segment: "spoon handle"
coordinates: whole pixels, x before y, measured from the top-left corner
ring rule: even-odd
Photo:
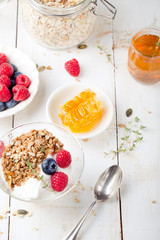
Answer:
[[[96,203],[96,201],[94,201],[89,207],[88,209],[81,219],[78,223],[66,236],[63,240],[76,240],[77,238],[78,233],[82,225],[90,212],[93,208]]]

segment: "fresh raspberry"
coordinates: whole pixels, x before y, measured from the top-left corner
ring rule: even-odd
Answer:
[[[0,75],[8,75],[6,76],[11,77],[14,71],[14,70],[11,64],[7,63],[2,63],[0,66]]]
[[[0,159],[2,156],[3,152],[5,148],[4,146],[4,142],[0,140]]]
[[[51,185],[53,189],[54,190],[58,192],[60,192],[64,190],[68,183],[68,177],[65,173],[61,172],[57,172],[51,176]]]
[[[0,78],[0,83],[1,83],[7,86],[8,87],[10,87],[11,83],[10,78],[6,75],[1,75]]]
[[[68,167],[71,163],[71,155],[68,151],[64,150],[62,150],[59,152],[58,153],[56,157],[56,160],[59,167],[64,168]]]
[[[17,85],[12,88],[13,98],[15,101],[23,101],[27,99],[30,95],[29,91],[28,90],[25,86],[19,85]]]
[[[78,77],[80,73],[80,67],[78,61],[75,59],[74,59],[67,61],[65,64],[65,68],[68,73],[72,76],[74,77]]]
[[[1,84],[0,85],[0,101],[3,102],[8,102],[11,98],[11,94],[9,90],[6,86],[7,85]]]
[[[30,78],[25,75],[21,74],[17,76],[16,80],[16,84],[22,85],[26,87],[27,88],[30,86],[31,82],[31,80],[29,79]]]
[[[4,53],[0,53],[0,65],[3,63],[7,63],[8,62],[8,58],[7,57]]]

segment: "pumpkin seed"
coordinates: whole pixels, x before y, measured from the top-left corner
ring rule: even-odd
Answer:
[[[45,151],[45,147],[43,145],[40,150],[40,151],[44,153]]]
[[[38,68],[39,73],[40,72],[44,71],[46,67],[44,66],[42,66]]]
[[[20,210],[17,210],[17,214],[20,215],[24,215],[28,214],[28,211],[22,209],[18,209]]]
[[[130,107],[126,112],[126,116],[129,117],[132,115],[133,111]]]
[[[80,46],[79,44],[77,48],[79,49],[83,49],[87,48],[87,45],[85,44],[80,44]]]

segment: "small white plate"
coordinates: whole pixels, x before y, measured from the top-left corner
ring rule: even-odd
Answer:
[[[92,130],[88,132],[84,133],[74,133],[75,136],[80,139],[90,138],[99,134],[109,127],[113,117],[113,106],[111,101],[109,97],[100,89],[92,85],[81,83],[71,83],[73,84],[68,84],[61,87],[55,90],[50,96],[47,102],[46,109],[47,117],[50,122],[63,126],[63,125],[59,116],[60,109],[59,107],[63,105],[77,95],[82,91],[85,89],[89,88],[95,92],[98,100],[103,104],[104,110],[103,116],[99,124]]]
[[[38,90],[39,82],[39,74],[36,67],[35,63],[26,55],[16,48],[12,48],[7,46],[4,46],[0,45],[0,52],[6,54],[10,63],[11,63],[17,66],[18,72],[21,72],[26,75],[31,79],[31,84],[28,89],[30,93],[30,97],[24,101],[21,102],[14,107],[9,109],[3,110],[5,111],[0,112],[0,118],[2,118],[10,116],[17,113],[27,107],[32,101],[36,94]]]

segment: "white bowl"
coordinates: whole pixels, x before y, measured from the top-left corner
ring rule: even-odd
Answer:
[[[0,112],[0,118],[2,118],[10,116],[17,113],[25,108],[31,103],[37,92],[39,84],[39,74],[36,67],[35,63],[26,55],[16,48],[12,48],[7,46],[4,46],[0,45],[0,52],[6,54],[9,60],[9,62],[14,64],[18,68],[18,72],[21,72],[26,75],[31,79],[31,84],[28,89],[30,93],[30,97],[24,101],[21,102],[14,107],[9,109],[3,110],[5,111]]]
[[[52,92],[47,102],[46,109],[47,117],[50,122],[63,126],[63,125],[59,116],[60,109],[59,107],[63,105],[77,95],[82,91],[85,89],[89,88],[95,92],[98,100],[102,103],[104,108],[104,112],[101,120],[99,124],[94,128],[90,131],[85,133],[74,133],[74,134],[77,138],[82,139],[89,138],[97,135],[101,133],[108,128],[112,120],[113,116],[113,106],[111,101],[107,94],[105,93],[100,89],[92,85],[81,83],[71,83],[73,84],[68,84],[61,87]]]

